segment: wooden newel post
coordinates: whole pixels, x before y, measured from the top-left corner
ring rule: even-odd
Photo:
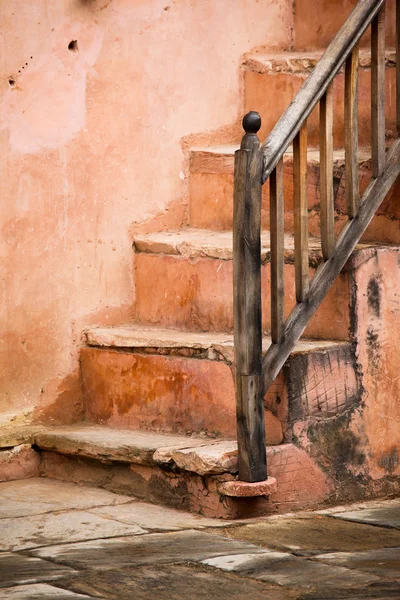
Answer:
[[[246,133],[242,140],[241,147],[235,154],[234,214],[233,225],[234,330],[235,344],[237,426],[239,469],[239,480],[252,483],[267,480],[264,410],[262,387],[262,335],[261,312],[261,181],[262,157],[257,133],[261,126],[261,119],[258,113],[250,112],[243,118],[243,127]]]

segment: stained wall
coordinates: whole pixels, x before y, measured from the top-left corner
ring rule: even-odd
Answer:
[[[81,406],[78,359],[82,328],[94,324],[111,324],[129,321],[135,293],[132,275],[132,230],[150,227],[184,223],[187,188],[184,142],[189,136],[205,132],[204,140],[211,139],[211,131],[226,137],[241,113],[239,66],[242,54],[255,47],[284,48],[291,44],[293,17],[291,3],[284,0],[45,0],[0,0],[0,203],[0,411],[3,421],[13,414],[43,416],[53,423],[80,418]]]

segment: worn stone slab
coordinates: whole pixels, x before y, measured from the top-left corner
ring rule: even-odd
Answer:
[[[85,511],[76,510],[55,514],[46,514],[7,519],[2,519],[1,524],[0,550],[20,550],[63,543],[121,536],[126,535],[136,535],[145,533],[144,529],[135,524],[127,524]]]
[[[115,494],[101,489],[41,478],[32,478],[24,480],[0,483],[0,518],[24,517],[31,515],[36,515],[53,511],[62,511],[74,509],[85,509],[108,505],[117,505],[132,501],[131,497]]]
[[[342,566],[351,569],[355,569],[373,574],[383,578],[396,580],[400,582],[400,547],[395,548],[390,548],[371,550],[360,552],[340,552],[318,555],[313,558],[330,565]],[[399,586],[399,596],[400,594],[400,584]]]
[[[284,550],[308,556],[330,552],[347,551],[360,551],[400,546],[400,533],[367,525],[342,521],[318,515],[311,515],[302,517],[283,518],[268,520],[227,529],[218,533],[223,533],[231,538],[278,550]]]
[[[190,447],[186,448],[161,448],[156,451],[153,458],[157,462],[162,464],[172,462],[181,469],[194,472],[202,475],[219,474],[233,472],[237,472],[237,441],[221,441],[195,448]]]
[[[343,512],[332,514],[332,517],[345,520],[362,523],[375,525],[384,527],[400,529],[400,500],[397,505],[384,507],[379,507],[368,509]]]
[[[9,588],[5,588],[2,590],[1,597],[5,600],[80,600],[89,599],[90,596],[77,593],[62,589],[46,584],[34,584],[32,585],[23,585]]]
[[[14,553],[4,552],[0,554],[0,588],[31,583],[54,581],[66,576],[71,577],[77,572],[65,566],[60,566],[39,558],[21,555]]]
[[[57,563],[61,563],[76,568],[103,570],[130,567],[136,565],[185,561],[200,561],[223,554],[253,553],[257,554],[264,551],[257,546],[198,531],[188,530],[178,532],[158,534],[150,534],[131,537],[124,537],[102,540],[96,540],[87,542],[58,545],[29,551],[35,557],[48,558]]]
[[[135,237],[134,246],[136,252],[155,254],[176,255],[191,258],[207,257],[212,259],[233,260],[233,242],[232,231],[218,231],[194,228],[186,228],[178,231],[153,233]],[[261,235],[261,261],[267,260],[270,253],[270,231],[263,231]],[[285,234],[285,258],[293,261],[294,243],[294,237],[290,234]],[[309,250],[313,256],[313,260],[321,254],[320,241],[316,238],[309,237]]]
[[[298,596],[296,592],[263,582],[244,578],[200,565],[189,564],[181,565],[174,564],[168,565],[156,564],[158,565],[142,565],[135,568],[117,568],[106,571],[86,571],[70,582],[60,583],[71,589],[97,597],[119,600],[242,600],[247,598],[254,600],[296,600]]]
[[[124,505],[100,507],[93,509],[89,509],[91,513],[123,523],[137,525],[147,530],[166,531],[178,531],[184,529],[220,528],[230,525],[230,522],[213,519],[175,509],[143,502],[133,502]]]
[[[32,449],[31,444],[22,444],[7,450],[0,450],[0,482],[23,479],[31,477],[38,477],[40,474],[40,457],[38,453]]]
[[[361,584],[363,585],[380,580],[378,577],[361,572],[340,567],[332,566],[279,552],[265,552],[257,556],[245,554],[233,556],[230,561],[226,555],[204,560],[203,563],[221,569],[237,573],[244,577],[248,577],[295,588],[314,589],[322,586],[326,589],[330,586],[341,588],[351,588]]]
[[[34,434],[42,427],[38,426],[30,425],[11,424],[8,422],[0,427],[0,448],[9,448],[23,444],[32,444],[33,442]]]
[[[98,425],[75,425],[77,426],[55,428],[39,433],[35,438],[36,444],[43,450],[57,452],[61,454],[86,457],[104,461],[113,461],[137,464],[154,464],[153,457],[156,450],[160,447],[170,446],[176,448],[208,444],[208,439],[162,434],[152,432],[115,429]]]
[[[200,350],[207,351],[207,359],[212,360],[220,355],[228,362],[233,362],[234,356],[234,342],[232,334],[216,332],[190,332],[153,326],[130,324],[116,327],[88,328],[84,333],[87,344],[91,346],[115,348],[149,348],[155,351],[158,349],[180,351],[183,356],[188,356],[187,350]],[[326,349],[347,347],[347,343],[327,340],[314,340],[300,339],[294,348],[293,353],[304,353],[320,351]],[[263,336],[263,349],[267,350],[271,342],[270,336]]]

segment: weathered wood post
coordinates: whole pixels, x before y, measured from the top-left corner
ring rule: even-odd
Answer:
[[[239,470],[239,480],[252,483],[267,480],[263,393],[262,392],[262,339],[261,306],[261,177],[262,157],[257,133],[261,126],[261,119],[258,113],[250,112],[243,118],[243,127],[246,132],[242,140],[241,147],[235,154],[234,216],[233,227],[234,328],[235,346],[237,427]]]

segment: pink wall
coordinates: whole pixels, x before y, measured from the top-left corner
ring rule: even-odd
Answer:
[[[110,324],[129,320],[133,298],[131,234],[134,223],[147,228],[149,219],[176,205],[171,222],[181,220],[186,199],[186,173],[182,137],[231,126],[242,112],[238,72],[242,54],[257,46],[284,48],[291,43],[292,5],[285,0],[37,0],[30,1],[0,0],[1,99],[0,104],[1,185],[0,391],[0,412],[4,414],[42,409],[55,421],[69,413],[71,419],[79,416],[78,351],[82,328],[91,324]],[[78,40],[77,52],[67,49],[71,40]]]

